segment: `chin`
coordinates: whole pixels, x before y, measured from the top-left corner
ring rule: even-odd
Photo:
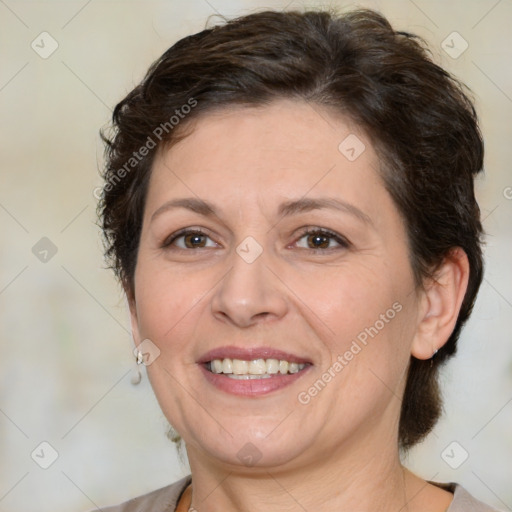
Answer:
[[[307,442],[302,432],[292,435],[290,431],[283,431],[281,436],[277,431],[275,421],[269,421],[273,426],[272,428],[266,425],[257,427],[253,425],[249,427],[246,423],[238,425],[232,423],[233,427],[231,436],[225,431],[214,437],[211,433],[218,429],[205,428],[195,436],[191,431],[187,437],[190,441],[185,440],[187,447],[187,452],[193,452],[197,450],[208,454],[210,459],[228,466],[236,466],[237,473],[245,467],[249,469],[262,468],[284,467],[298,458],[303,457],[311,443]],[[204,432],[208,432],[208,437],[204,438]]]

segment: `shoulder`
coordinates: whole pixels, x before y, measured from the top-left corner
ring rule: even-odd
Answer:
[[[104,512],[174,512],[177,504],[178,499],[191,480],[191,476],[189,475],[170,485],[141,496],[132,499],[116,506],[104,508],[99,508]]]
[[[443,487],[448,489],[454,494],[454,498],[447,511],[448,512],[499,512],[498,510],[483,503],[472,496],[468,491],[458,484],[453,483],[449,484],[445,484]]]
[[[174,512],[179,498],[182,493],[191,481],[191,475],[188,475],[173,484],[132,499],[117,506],[99,509],[105,512]],[[434,483],[438,486],[453,493],[454,497],[452,502],[446,512],[499,512],[499,510],[491,507],[474,498],[468,491],[458,484],[452,483],[446,484]]]

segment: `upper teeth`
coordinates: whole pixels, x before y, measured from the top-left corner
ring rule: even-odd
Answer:
[[[224,359],[215,359],[211,361],[210,366],[211,371],[218,374],[222,373],[226,374],[243,375],[255,375],[296,373],[304,368],[306,364],[285,361],[287,360],[267,359],[258,359],[250,361],[244,360],[226,358]]]

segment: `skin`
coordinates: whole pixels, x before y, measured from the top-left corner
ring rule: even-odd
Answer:
[[[201,512],[275,510],[376,510],[442,511],[446,510],[453,496],[402,468],[398,455],[397,434],[399,413],[410,355],[426,360],[445,343],[453,329],[467,285],[468,269],[466,253],[456,248],[440,268],[436,282],[426,282],[424,289],[415,289],[404,224],[379,175],[379,160],[367,136],[345,118],[301,101],[279,100],[265,107],[222,110],[202,116],[185,139],[158,154],[154,164],[147,197],[130,309],[135,345],[148,338],[160,349],[160,356],[146,369],[163,412],[185,441],[193,478],[192,505]],[[307,358],[314,364],[294,384],[261,397],[243,397],[222,392],[206,381],[196,361],[208,351],[224,345],[273,347]],[[351,345],[356,336],[377,321],[396,302],[403,307],[308,404],[301,404],[296,397],[315,383]],[[367,223],[350,213],[322,208],[281,218],[276,210],[283,201],[304,198],[334,197],[354,205],[370,219]],[[196,197],[214,204],[217,214],[209,217],[183,208],[169,209],[151,218],[169,199]],[[349,240],[348,248],[331,238],[321,239],[324,248],[316,249],[312,237],[302,233],[304,227],[329,229]],[[351,162],[337,148],[349,134],[355,134],[365,145],[365,151]],[[261,245],[263,253],[250,265],[235,250],[248,235]],[[255,465],[247,466],[236,455],[248,442],[257,447],[261,457]],[[162,247],[179,229],[200,227],[208,236],[176,239],[170,246]]]

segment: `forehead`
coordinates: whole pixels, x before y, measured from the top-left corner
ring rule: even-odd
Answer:
[[[243,207],[256,203],[270,207],[278,197],[292,199],[305,196],[326,195],[362,205],[370,210],[375,210],[373,203],[382,195],[387,195],[379,173],[379,160],[368,138],[355,124],[323,107],[302,101],[282,100],[262,107],[237,107],[205,114],[195,120],[188,135],[169,149],[160,152],[154,163],[148,196],[148,209],[154,209],[162,202],[172,197],[193,195]]]
[[[366,152],[366,162],[376,156],[372,147],[368,147],[367,138],[361,129],[347,117],[323,106],[301,100],[281,99],[264,106],[230,107],[204,113],[194,120],[189,135],[173,146],[169,152],[175,162],[182,161],[184,156],[207,160],[227,157],[230,161],[237,157],[250,157],[253,162],[258,157],[265,160],[265,152],[270,152],[274,158],[279,158],[279,152],[283,152],[283,158],[292,158],[294,153],[297,157],[318,160],[322,152],[325,159],[344,155],[348,161],[355,161],[361,152]],[[193,144],[201,144],[209,150],[210,154],[198,150],[193,156],[188,152]],[[350,145],[356,153],[347,152]],[[348,136],[347,144],[343,143]]]

